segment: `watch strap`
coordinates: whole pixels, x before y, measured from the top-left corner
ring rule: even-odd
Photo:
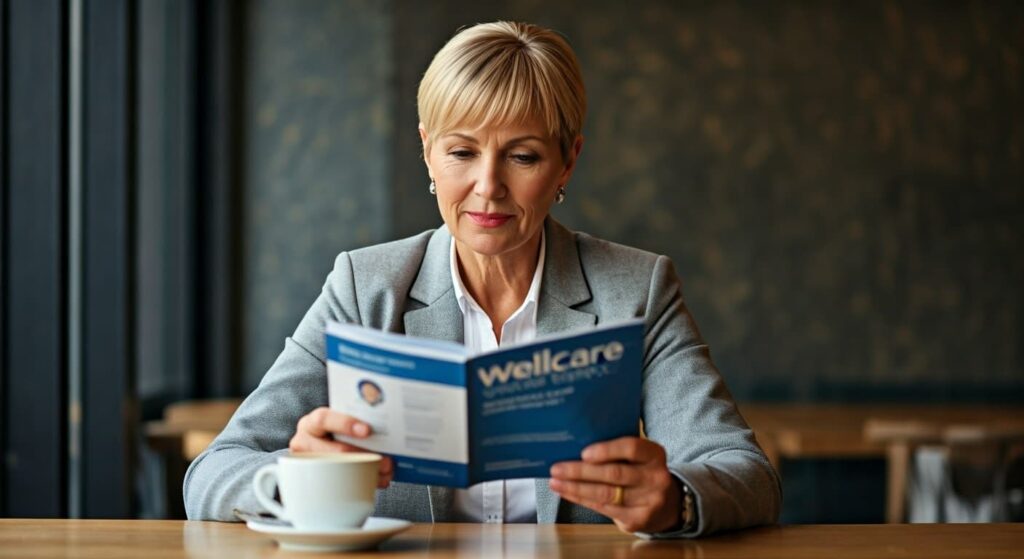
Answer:
[[[686,483],[681,483],[683,495],[683,506],[681,515],[683,524],[682,531],[690,531],[697,525],[697,513],[695,499],[693,492]]]

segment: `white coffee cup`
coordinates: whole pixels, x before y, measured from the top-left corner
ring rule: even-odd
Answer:
[[[290,521],[297,529],[326,531],[361,527],[374,510],[380,455],[372,453],[320,453],[306,452],[280,456],[275,464],[266,465],[257,471],[253,479],[253,489],[260,504],[279,518]],[[280,505],[274,498],[275,486],[279,492],[281,500]]]

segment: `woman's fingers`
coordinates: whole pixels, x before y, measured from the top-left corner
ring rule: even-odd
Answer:
[[[672,507],[666,499],[666,495],[646,487],[624,487],[620,504],[615,504],[617,491],[616,487],[605,484],[578,482],[550,479],[551,489],[556,492],[564,499],[595,511],[612,519],[619,528],[630,533],[641,531],[654,532],[661,531],[673,525],[679,519],[678,506]]]
[[[551,467],[551,489],[570,502],[589,508],[609,517],[622,529],[630,532],[641,531],[657,531],[673,525],[678,521],[681,504],[681,491],[666,465],[666,456],[663,447],[652,441],[636,437],[624,437],[593,444],[582,450],[582,461],[559,462]]]
[[[293,452],[367,452],[366,450],[328,437],[316,437],[303,432],[298,432],[291,440],[289,444],[289,450]]]
[[[394,467],[392,458],[388,456],[382,456],[379,466],[379,476],[378,487],[385,488],[390,484],[394,474]]]
[[[332,439],[321,438],[312,436],[304,432],[297,432],[295,436],[289,441],[289,450],[292,452],[345,452],[350,451],[350,446]]]
[[[596,464],[577,461],[559,462],[551,467],[550,472],[552,478],[570,481],[585,481],[624,486],[640,485],[643,481],[643,473],[637,467],[627,463],[618,462],[603,464]]]
[[[295,434],[289,442],[289,450],[293,452],[368,452],[364,449],[344,442],[334,440],[332,435],[339,434],[357,438],[367,438],[372,431],[369,425],[355,418],[325,407],[319,407],[301,418],[297,425]],[[378,488],[387,488],[394,476],[394,462],[389,456],[383,456],[379,466]]]
[[[389,475],[389,476],[393,474],[393,462],[391,457],[387,456],[382,456],[382,459],[380,463],[379,471],[381,475]]]
[[[384,489],[388,487],[393,477],[394,471],[392,457],[383,456],[380,465],[378,483],[378,488]]]
[[[551,478],[550,483],[551,488],[561,496],[575,502],[583,502],[603,506],[609,506],[615,508],[623,508],[645,506],[649,496],[643,488],[611,485],[612,484],[573,481]],[[616,503],[616,496],[619,491],[618,487],[622,488],[621,502]]]
[[[301,418],[296,430],[305,432],[315,437],[324,437],[330,434],[340,434],[358,438],[368,437],[371,433],[371,429],[369,425],[353,417],[329,409],[325,407],[319,407]]]
[[[623,437],[590,445],[583,450],[581,456],[584,461],[590,463],[599,463],[622,460],[637,463],[642,463],[656,461],[665,462],[665,453],[662,446],[652,441],[638,437]]]

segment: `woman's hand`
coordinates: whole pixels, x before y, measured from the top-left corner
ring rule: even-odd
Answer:
[[[332,410],[326,407],[320,407],[299,419],[295,434],[289,442],[289,451],[294,452],[367,452],[366,450],[332,439],[335,433],[357,438],[366,438],[372,433],[369,425],[350,416]],[[393,476],[393,461],[389,456],[383,456],[380,465],[378,483],[378,488],[387,488]]]
[[[563,498],[611,518],[620,529],[629,532],[644,532],[655,533],[665,531],[679,524],[681,520],[682,490],[678,481],[667,469],[665,451],[659,444],[639,437],[624,437],[587,446],[582,453],[582,461],[568,461],[554,464],[551,469],[550,487]],[[618,487],[622,488],[621,503],[615,504]]]

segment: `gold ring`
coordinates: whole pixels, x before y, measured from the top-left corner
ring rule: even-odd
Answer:
[[[624,500],[624,486],[615,486],[615,494],[613,499],[611,505],[616,506],[621,506]]]

